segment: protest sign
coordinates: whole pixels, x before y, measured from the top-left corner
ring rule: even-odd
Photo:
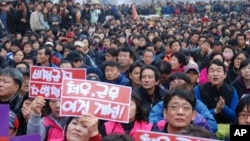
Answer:
[[[30,72],[31,72],[30,79],[29,97],[33,97],[34,98],[38,96],[41,96],[45,98],[46,99],[60,99],[61,95],[61,90],[62,80],[65,78],[72,79],[85,79],[86,77],[86,69],[80,68],[54,68],[48,67],[32,66]]]
[[[0,137],[0,141],[9,141],[9,137]]]
[[[119,85],[116,85],[108,83],[93,81],[86,80],[68,79],[64,79],[62,85],[61,107],[60,112],[60,116],[80,116],[86,113],[90,113],[101,119],[114,121],[123,122],[127,123],[129,119],[129,110],[131,95],[131,88]]]
[[[5,138],[9,136],[9,105],[7,104],[0,104],[0,109],[1,113],[0,120],[0,135],[1,139],[5,137]]]
[[[27,134],[29,135],[18,136],[11,138],[10,137],[10,141],[40,141],[41,139],[41,138],[40,134]]]
[[[200,138],[198,137],[187,136],[175,134],[163,133],[154,132],[144,131],[139,130],[138,132],[137,130],[136,137],[136,141],[217,141],[213,139]]]

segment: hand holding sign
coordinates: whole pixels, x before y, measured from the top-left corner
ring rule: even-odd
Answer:
[[[99,134],[98,129],[98,118],[97,118],[93,115],[88,113],[79,118],[79,120],[82,124],[82,125],[87,127],[91,138],[92,137],[93,137]]]
[[[62,85],[61,105],[60,112],[60,116],[76,116],[80,117],[86,113],[90,113],[101,119],[116,121],[123,122],[128,122],[129,118],[129,110],[131,95],[131,88],[123,86],[106,83],[93,81],[74,79],[64,79]]]
[[[45,105],[46,102],[43,97],[39,96],[33,100],[31,105],[31,109],[34,114],[39,115],[41,114],[42,109]]]

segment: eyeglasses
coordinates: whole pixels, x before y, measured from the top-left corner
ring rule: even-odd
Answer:
[[[244,119],[248,119],[246,118],[250,117],[250,114],[244,113],[239,113],[239,118]]]
[[[191,111],[192,109],[191,105],[181,105],[183,106],[175,104],[173,105],[169,105],[167,108],[172,111],[176,112],[180,110],[180,108],[184,111],[182,112],[186,112],[184,113]]]

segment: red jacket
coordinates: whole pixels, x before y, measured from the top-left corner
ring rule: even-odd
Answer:
[[[136,137],[136,131],[139,130],[151,131],[151,130],[153,126],[152,124],[145,121],[138,121],[136,120],[134,124],[134,126],[130,132],[129,135],[135,139]],[[125,132],[121,124],[117,122],[113,122],[109,121],[104,123],[105,129],[107,135],[114,133],[115,133],[125,134]]]

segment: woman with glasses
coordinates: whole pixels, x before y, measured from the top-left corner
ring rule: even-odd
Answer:
[[[225,83],[229,84],[233,81],[239,76],[240,72],[240,65],[243,60],[249,57],[249,55],[244,51],[240,51],[236,53],[233,57],[229,66],[229,69],[227,71],[227,75],[225,81]]]
[[[239,77],[238,77],[231,83],[232,87],[233,85],[237,91],[239,100],[244,94],[250,94],[250,58],[244,60],[240,63],[239,70]]]

